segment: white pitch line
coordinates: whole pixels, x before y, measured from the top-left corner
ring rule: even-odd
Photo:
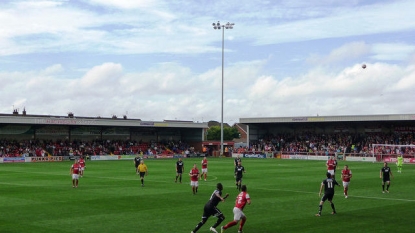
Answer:
[[[349,195],[349,197],[354,198],[362,198],[367,199],[384,200],[401,201],[410,202],[415,202],[415,200],[409,199],[389,198],[381,197],[377,197],[359,196]],[[281,189],[257,188],[260,189],[274,191],[291,192],[295,193],[299,193],[314,194],[317,196],[318,196],[318,192],[301,191],[297,190]],[[115,178],[113,177],[95,177],[98,178],[114,179],[133,180],[138,180],[136,179]],[[168,181],[154,180],[152,180],[152,182],[165,183],[169,183]],[[208,180],[208,181],[212,181],[217,180],[217,177],[215,176],[209,176],[211,177],[215,177],[215,179]],[[341,194],[335,194],[335,196],[344,196]],[[384,195],[388,195],[390,194],[386,194]],[[213,185],[214,186],[217,184]]]
[[[400,201],[411,202],[415,202],[415,200],[409,199],[390,198],[380,197],[359,196],[350,195],[349,196],[349,197],[354,198],[374,199],[377,200],[387,200]],[[297,190],[279,189],[274,189],[262,188],[258,188],[261,189],[274,191],[291,192],[297,193],[316,194],[316,196],[318,196],[318,192],[299,191]],[[344,196],[341,194],[335,194],[335,196]],[[384,195],[391,195],[386,193],[385,193]]]

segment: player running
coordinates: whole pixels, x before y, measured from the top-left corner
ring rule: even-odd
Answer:
[[[204,156],[203,160],[201,162],[202,168],[202,172],[200,176],[200,178],[201,180],[203,176],[205,182],[207,179],[208,166],[208,162],[206,156]]]
[[[234,216],[234,220],[221,227],[221,233],[224,233],[225,230],[233,226],[237,225],[237,224],[241,219],[241,222],[239,228],[238,233],[242,233],[243,227],[246,221],[246,217],[244,213],[243,214],[243,210],[246,204],[250,204],[251,202],[249,194],[247,193],[247,189],[246,185],[242,185],[242,189],[241,187],[242,192],[236,197],[236,200],[235,205],[233,209]]]
[[[348,165],[345,165],[341,175],[344,190],[344,194],[345,198],[348,198],[348,189],[350,181],[350,180],[352,177],[352,172],[348,167]]]
[[[225,217],[221,211],[217,208],[217,206],[221,201],[224,202],[225,200],[229,195],[228,193],[223,197],[222,198],[222,193],[223,187],[221,183],[218,183],[216,188],[213,192],[208,202],[205,204],[202,219],[196,226],[193,231],[190,232],[192,233],[196,233],[206,222],[210,216],[214,216],[218,218],[217,222],[211,227],[210,226],[210,231],[215,232],[213,233],[218,233],[215,228],[225,219]]]
[[[81,156],[78,162],[80,166],[80,177],[83,177],[84,172],[86,165],[85,167],[86,163],[85,165],[85,159]]]

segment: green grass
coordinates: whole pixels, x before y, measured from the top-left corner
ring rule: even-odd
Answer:
[[[225,158],[210,158],[208,182],[200,181],[198,194],[194,196],[191,190],[188,174],[184,176],[183,184],[174,183],[176,160],[145,160],[150,172],[145,181],[145,187],[141,187],[138,177],[135,173],[132,161],[88,161],[84,177],[80,179],[79,189],[72,188],[69,172],[71,162],[0,164],[0,232],[5,233],[39,232],[62,233],[146,232],[157,233],[169,232],[178,233],[189,233],[200,220],[204,205],[219,181],[224,185],[224,193],[230,193],[230,198],[218,206],[226,217],[223,225],[233,219],[232,209],[237,192],[234,184],[233,171],[233,159]],[[413,232],[413,224],[415,213],[415,165],[404,165],[403,173],[397,173],[395,165],[391,165],[394,176],[389,194],[382,194],[379,173],[382,163],[347,162],[353,173],[348,199],[344,199],[342,187],[337,187],[334,201],[338,214],[333,217],[329,203],[325,203],[321,217],[315,217],[319,202],[318,191],[326,171],[324,161],[302,161],[267,159],[242,159],[247,172],[244,177],[244,182],[248,187],[252,202],[244,211],[248,218],[243,231],[247,233],[284,232]],[[193,163],[200,164],[201,159],[184,159],[186,171],[190,170]],[[209,228],[217,219],[211,218],[198,232],[209,232]],[[232,227],[225,232],[237,232],[237,227]],[[340,161],[341,168],[346,162]]]

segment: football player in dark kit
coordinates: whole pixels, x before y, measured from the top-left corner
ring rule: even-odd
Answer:
[[[334,196],[334,185],[340,186],[336,180],[332,178],[332,177],[331,173],[327,172],[326,175],[327,179],[323,180],[320,187],[319,196],[321,196],[322,190],[324,186],[324,194],[319,204],[319,210],[316,216],[320,217],[324,202],[327,200],[331,203],[331,207],[333,211],[332,214],[336,214],[336,212],[334,204],[332,201],[332,200]]]
[[[176,184],[179,177],[179,182],[182,183],[182,176],[184,169],[184,161],[183,163],[182,158],[181,159],[180,157],[176,163],[176,174],[175,183],[176,181]]]
[[[137,156],[134,158],[134,163],[136,171],[136,174],[140,173],[138,171],[138,166],[139,166],[141,161],[141,157],[139,155],[135,155]]]
[[[234,166],[237,167],[239,162],[241,162],[241,159],[239,155],[237,155],[237,156],[234,160]]]
[[[382,193],[385,193],[385,183],[387,184],[386,188],[386,192],[389,193],[390,181],[391,176],[393,179],[393,175],[391,170],[388,166],[387,162],[384,162],[384,166],[380,171],[380,177],[382,180]]]
[[[234,174],[235,172],[235,178],[236,186],[239,191],[241,191],[242,181],[243,173],[245,173],[245,170],[243,166],[242,167],[240,160],[235,168]]]
[[[222,193],[223,187],[221,183],[218,183],[216,189],[212,194],[208,202],[205,204],[202,219],[196,226],[193,231],[190,232],[192,233],[196,233],[206,222],[210,216],[214,216],[218,218],[217,222],[211,227],[210,226],[210,231],[217,233],[216,228],[216,227],[220,225],[221,223],[225,218],[225,217],[221,211],[217,208],[217,206],[221,201],[224,202],[225,200],[229,195],[228,193],[224,196],[222,198]]]

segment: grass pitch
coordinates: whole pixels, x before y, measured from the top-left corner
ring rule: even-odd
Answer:
[[[174,182],[176,160],[145,160],[150,172],[145,179],[145,186],[141,187],[139,179],[135,172],[132,161],[88,161],[84,177],[80,179],[79,188],[73,189],[69,172],[72,162],[0,164],[0,232],[5,233],[41,232],[50,233],[108,233],[112,232],[189,233],[200,220],[204,206],[219,181],[224,185],[223,193],[229,193],[230,197],[218,206],[226,218],[222,226],[233,219],[232,209],[237,192],[234,182],[233,171],[233,158],[208,158],[209,166],[208,181],[199,181],[199,193],[192,195],[188,173],[194,162],[200,167],[201,158],[184,159],[186,172],[182,184]],[[395,164],[390,164],[394,177],[389,193],[383,195],[379,175],[382,163],[354,162],[339,161],[339,170],[347,163],[354,174],[350,186],[348,199],[344,199],[342,187],[337,187],[334,201],[338,215],[332,215],[329,203],[325,202],[321,217],[315,217],[320,199],[318,193],[321,181],[325,178],[325,161],[301,161],[270,159],[242,159],[246,171],[243,181],[247,186],[253,204],[246,206],[244,211],[247,216],[244,232],[249,233],[300,232],[413,232],[413,219],[415,215],[415,166],[404,164],[403,173],[397,173]],[[209,228],[217,219],[212,217],[208,221],[198,232],[209,232]],[[225,232],[237,232],[236,226]],[[340,171],[337,171],[337,177],[340,182]]]

